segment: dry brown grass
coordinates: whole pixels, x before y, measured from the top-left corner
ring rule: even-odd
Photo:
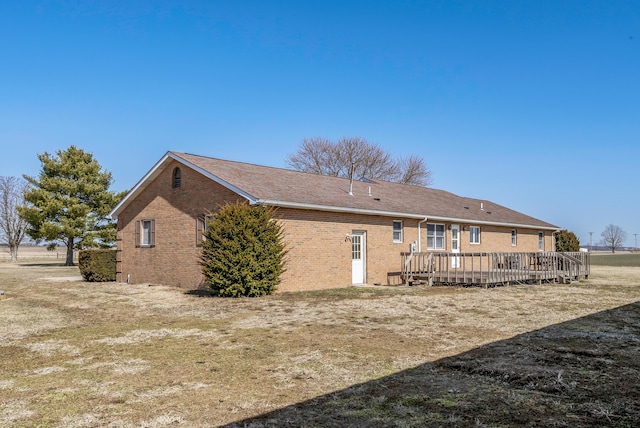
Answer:
[[[640,410],[627,402],[638,399],[638,380],[640,268],[594,267],[590,280],[568,285],[521,286],[492,288],[365,288],[278,295],[256,299],[228,300],[206,297],[170,287],[81,282],[77,269],[44,262],[12,264],[0,261],[0,286],[9,297],[0,303],[0,426],[92,427],[97,426],[208,426],[235,423],[252,426],[311,425],[321,426],[366,425],[388,426],[511,425],[533,421],[537,425],[597,425],[630,426],[639,419]]]

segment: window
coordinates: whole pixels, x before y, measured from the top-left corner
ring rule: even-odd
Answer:
[[[511,233],[511,244],[512,246],[516,246],[517,244],[517,232],[516,230],[512,230]]]
[[[427,249],[432,250],[445,250],[445,224],[431,224],[427,223]]]
[[[155,245],[155,220],[140,220],[135,222],[135,243],[136,247],[150,247]]]
[[[351,238],[352,238],[352,260],[362,260],[362,235],[354,234],[353,234]]]
[[[394,220],[393,223],[393,242],[396,243],[402,243],[403,241],[403,222]]]
[[[544,251],[545,249],[544,236],[544,232],[539,232],[538,235],[539,252],[540,251]]]
[[[470,233],[470,244],[480,244],[480,227],[475,226],[471,226],[469,229]]]
[[[172,188],[180,188],[181,186],[181,172],[180,168],[176,167],[173,171],[172,178]]]
[[[205,215],[196,219],[196,245],[201,247],[202,242],[205,238],[204,233],[208,228],[208,223],[213,220],[213,216],[209,215]]]

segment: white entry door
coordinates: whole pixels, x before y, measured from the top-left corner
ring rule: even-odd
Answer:
[[[451,225],[451,252],[455,254],[452,257],[452,268],[460,268],[460,257],[455,255],[460,253],[460,225]]]
[[[353,231],[351,236],[352,252],[352,284],[364,284],[366,276],[365,274],[366,262],[366,233],[362,231]]]

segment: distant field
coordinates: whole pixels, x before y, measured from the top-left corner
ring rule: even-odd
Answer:
[[[640,267],[640,252],[635,254],[591,254],[591,265],[612,266],[617,266]]]
[[[64,260],[66,256],[66,248],[60,247],[53,251],[49,251],[45,246],[20,246],[18,250],[18,256],[19,260],[29,260],[44,259],[53,260],[57,259]],[[10,256],[8,248],[5,246],[0,246],[0,261],[6,261],[10,260]]]

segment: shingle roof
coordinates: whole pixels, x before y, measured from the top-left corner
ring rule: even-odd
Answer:
[[[285,207],[318,209],[328,211],[338,211],[421,219],[461,221],[482,224],[495,224],[556,230],[556,226],[489,201],[458,196],[447,191],[375,180],[354,181],[350,195],[350,181],[344,178],[324,176],[284,169],[225,160],[177,152],[168,152],[111,213],[115,217],[128,200],[145,187],[145,182],[151,179],[155,170],[161,170],[172,158],[196,170],[245,197],[252,202]]]

